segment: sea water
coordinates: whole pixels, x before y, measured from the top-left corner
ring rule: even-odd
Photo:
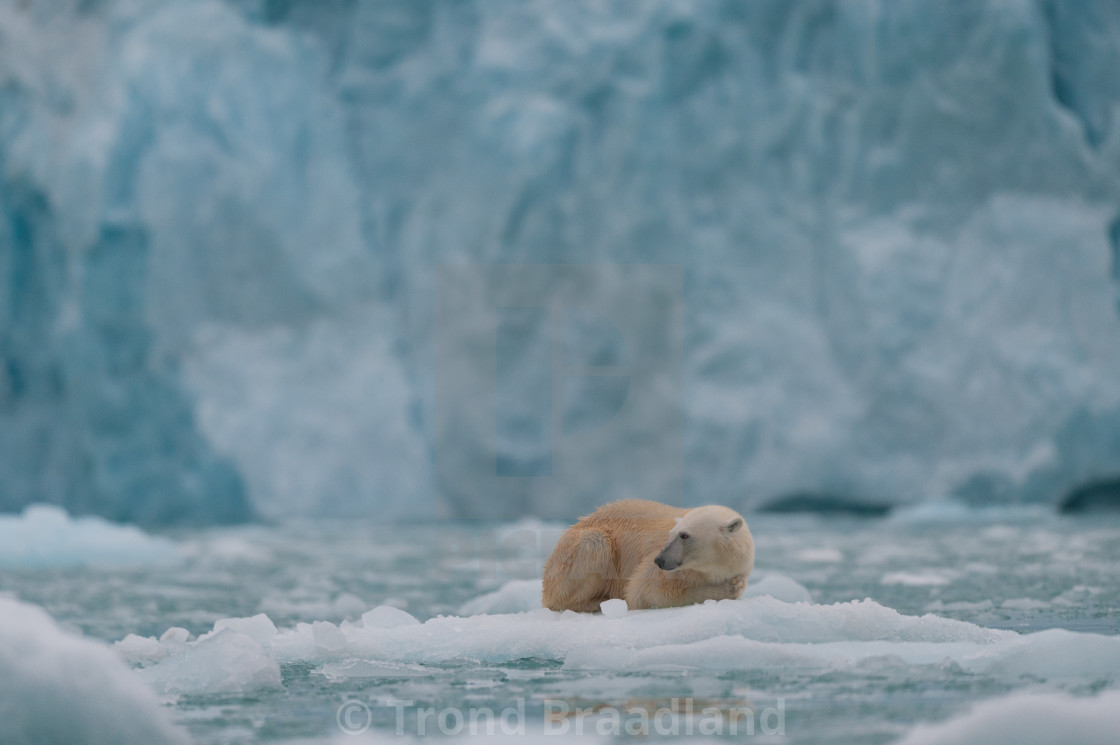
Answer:
[[[399,736],[574,735],[637,737],[660,734],[805,743],[921,742],[926,726],[976,716],[1026,723],[1024,714],[1057,708],[1060,726],[1115,726],[1113,691],[1120,685],[1120,518],[1071,518],[1031,509],[977,511],[942,504],[875,519],[811,516],[747,516],[757,544],[757,565],[745,598],[679,609],[632,611],[613,603],[603,615],[558,614],[539,608],[539,571],[564,525],[526,522],[386,525],[365,521],[265,525],[151,536],[48,511],[0,520],[0,532],[20,529],[24,542],[4,541],[0,550],[0,590],[48,611],[64,628],[107,643],[160,698],[172,720],[197,743],[355,742]]]

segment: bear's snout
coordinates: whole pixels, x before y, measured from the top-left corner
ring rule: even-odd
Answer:
[[[678,559],[664,557],[664,554],[660,554],[655,558],[654,562],[659,568],[665,571],[672,571],[678,568],[682,564]]]
[[[654,563],[661,569],[665,571],[672,571],[680,567],[683,562],[683,545],[679,538],[674,538],[662,549],[654,559]]]

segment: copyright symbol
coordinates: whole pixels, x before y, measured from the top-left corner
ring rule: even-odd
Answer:
[[[350,699],[340,705],[336,714],[336,721],[341,731],[348,735],[358,735],[364,733],[372,724],[372,714],[368,705],[360,700]]]

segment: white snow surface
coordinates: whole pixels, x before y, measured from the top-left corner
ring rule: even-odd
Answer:
[[[82,566],[103,566],[112,567],[148,565],[154,563],[172,563],[181,559],[175,544],[167,539],[148,535],[134,526],[115,524],[95,516],[72,517],[63,509],[52,505],[37,504],[26,507],[20,515],[0,515],[0,568],[52,568]]]
[[[148,745],[186,745],[186,735],[170,724],[155,695],[104,644],[63,631],[47,613],[37,607],[0,595],[0,741],[6,745],[119,745],[123,743],[144,743]]]

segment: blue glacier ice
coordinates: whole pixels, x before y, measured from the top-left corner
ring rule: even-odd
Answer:
[[[688,504],[718,501],[748,509],[790,493],[834,494],[893,504],[949,497],[975,503],[1056,502],[1073,486],[1120,472],[1120,8],[1102,0],[946,0],[687,2],[353,0],[3,0],[0,4],[0,510],[40,501],[144,524],[373,513],[389,518],[571,516],[611,496],[639,493]],[[447,387],[436,301],[457,302],[437,280],[437,266],[595,264],[595,281],[541,290],[622,314],[573,327],[581,366],[642,365],[629,356],[660,338],[680,362],[642,384],[661,397],[651,414],[610,418],[636,390],[597,377],[542,404],[556,332],[556,313],[526,313],[502,370],[499,412]],[[681,268],[684,286],[661,322],[615,302],[633,264]],[[612,421],[615,442],[559,451],[557,423]],[[496,462],[518,476],[499,492],[457,477],[457,464]],[[483,360],[482,333],[464,340],[464,360]],[[576,476],[545,485],[540,463]]]

